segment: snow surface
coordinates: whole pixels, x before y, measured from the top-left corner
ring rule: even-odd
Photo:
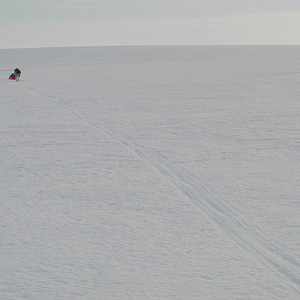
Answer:
[[[300,299],[300,189],[299,185],[300,161],[300,47],[103,47],[0,50],[0,198],[1,202],[0,219],[0,296],[1,300],[41,299],[46,300],[61,299],[203,299],[207,300],[278,299]],[[23,71],[19,82],[6,80],[16,66]]]

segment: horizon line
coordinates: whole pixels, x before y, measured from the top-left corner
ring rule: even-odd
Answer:
[[[68,48],[81,48],[112,47],[299,47],[300,45],[298,44],[143,44],[145,45],[139,44],[131,44],[125,45],[119,44],[121,45],[86,45],[82,46],[78,45],[66,46],[48,46],[26,47],[0,47],[0,50],[9,50],[42,49],[47,49]]]

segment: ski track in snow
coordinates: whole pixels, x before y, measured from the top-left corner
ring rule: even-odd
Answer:
[[[50,98],[65,106],[77,118],[86,123],[92,128],[100,133],[104,133],[120,144],[128,148],[135,156],[162,176],[178,191],[197,208],[199,212],[212,222],[217,229],[222,231],[241,248],[251,255],[252,258],[269,270],[270,274],[290,292],[298,298],[300,298],[300,262],[299,258],[290,254],[282,254],[283,246],[275,242],[270,243],[270,236],[266,241],[266,236],[262,231],[254,230],[234,212],[226,202],[216,195],[216,193],[195,180],[186,172],[158,153],[123,136],[120,132],[116,131],[97,121],[93,120],[93,116],[86,112],[80,111],[73,107],[69,102],[56,97],[47,95],[31,87],[26,87],[33,92],[47,98]]]

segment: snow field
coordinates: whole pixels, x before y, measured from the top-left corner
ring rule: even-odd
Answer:
[[[0,293],[4,299],[271,299],[298,299],[300,294],[299,191],[299,118],[300,112],[297,62],[300,55],[298,47],[98,47],[79,48],[1,50],[1,70],[19,67],[23,72],[19,83],[8,81],[6,72],[1,72],[1,141],[0,171],[1,211],[1,268]]]

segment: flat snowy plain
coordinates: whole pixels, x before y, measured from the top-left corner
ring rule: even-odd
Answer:
[[[1,300],[138,299],[275,300],[279,299],[298,300],[300,294],[300,47],[200,47],[102,47],[0,50],[0,199],[1,203],[0,218],[0,296]],[[9,81],[8,77],[16,66],[22,70],[21,82]]]

